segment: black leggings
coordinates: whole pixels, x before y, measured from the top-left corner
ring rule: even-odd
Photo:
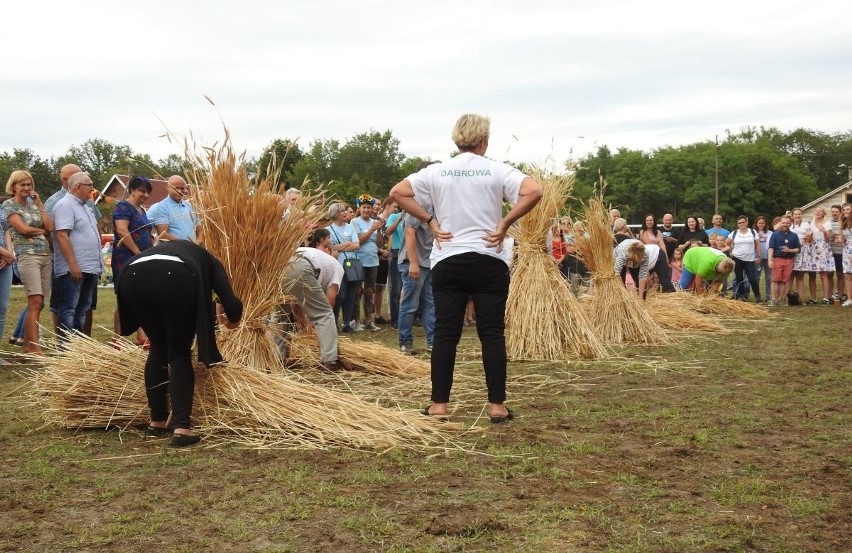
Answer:
[[[452,385],[457,348],[463,329],[465,308],[469,297],[473,299],[477,320],[476,329],[481,343],[483,364],[490,403],[503,403],[506,398],[507,361],[504,334],[505,326],[504,319],[509,286],[509,269],[505,262],[492,256],[470,252],[451,256],[438,262],[432,269],[432,283],[436,315],[435,335],[431,360],[432,402],[445,403],[449,401]]]
[[[172,403],[172,414],[171,427],[189,429],[194,389],[194,373],[191,361],[191,347],[196,331],[196,318],[199,281],[185,263],[168,260],[152,260],[125,267],[120,277],[119,294],[123,309],[128,309],[139,322],[150,340],[150,351],[145,367],[145,383],[152,422],[163,422],[169,418],[168,397]]]

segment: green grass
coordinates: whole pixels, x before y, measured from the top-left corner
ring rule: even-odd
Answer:
[[[852,550],[848,529],[852,466],[849,398],[852,387],[846,352],[852,336],[852,312],[825,308],[776,309],[783,317],[765,321],[725,321],[739,331],[721,336],[685,337],[670,347],[622,349],[617,360],[510,365],[509,400],[520,416],[509,424],[495,428],[480,420],[485,432],[474,441],[473,452],[429,457],[418,451],[394,450],[381,455],[358,451],[250,451],[231,446],[171,451],[162,440],[147,440],[131,433],[73,432],[43,426],[37,414],[19,400],[27,381],[7,366],[0,375],[0,551],[325,551],[600,551],[627,552],[734,551],[799,552]],[[109,328],[114,301],[111,289],[101,289],[96,322]],[[521,385],[514,377],[531,371],[549,376],[552,382],[541,390]],[[478,360],[459,364],[459,371],[483,381]],[[5,337],[21,304],[20,291],[15,289]],[[385,331],[368,337],[393,345],[397,336]],[[474,402],[461,410],[474,416],[482,407]],[[475,344],[475,330],[466,328],[466,344]],[[95,338],[106,340],[107,332],[96,327]]]

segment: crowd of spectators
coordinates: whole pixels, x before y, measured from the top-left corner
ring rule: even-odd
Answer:
[[[849,296],[852,286],[852,204],[832,205],[829,214],[824,207],[817,207],[811,220],[804,222],[801,208],[793,209],[769,223],[765,216],[758,216],[753,222],[745,215],[737,216],[735,229],[726,229],[721,214],[711,216],[712,226],[705,229],[702,218],[692,215],[686,217],[682,226],[675,225],[673,214],[664,214],[659,225],[655,214],[647,214],[636,234],[616,209],[610,211],[610,220],[614,236],[614,267],[628,286],[639,291],[654,289],[665,291],[695,286],[695,274],[688,268],[701,257],[707,266],[705,278],[699,279],[706,290],[741,301],[748,301],[752,295],[755,302],[771,305],[830,305],[836,302],[847,307],[852,305]],[[591,286],[583,263],[574,256],[572,223],[568,217],[562,217],[551,229],[548,248],[574,292]],[[706,248],[713,252],[701,256],[685,254],[693,248]],[[804,299],[804,276],[808,277],[808,300]],[[663,258],[666,269],[662,271],[658,260]],[[720,260],[729,259],[730,263],[713,263]]]

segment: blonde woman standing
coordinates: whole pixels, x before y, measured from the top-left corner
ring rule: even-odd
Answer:
[[[815,304],[817,295],[815,273],[819,275],[822,283],[824,294],[822,305],[832,305],[829,297],[831,293],[830,275],[835,271],[835,261],[830,247],[831,233],[831,222],[827,219],[824,207],[818,206],[815,211],[808,230],[808,235],[810,239],[810,257],[806,260],[808,272],[812,275],[809,279],[810,304]]]
[[[6,185],[6,192],[12,196],[2,204],[10,226],[20,277],[26,291],[28,312],[24,325],[24,341],[23,351],[27,353],[42,354],[38,336],[38,323],[45,297],[50,289],[52,266],[52,256],[48,242],[48,235],[53,229],[53,222],[36,191],[32,176],[28,171],[16,170],[10,176]]]

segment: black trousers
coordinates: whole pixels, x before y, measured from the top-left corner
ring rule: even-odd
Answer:
[[[431,360],[432,402],[445,403],[449,401],[452,386],[457,347],[463,330],[465,309],[469,296],[474,301],[477,322],[476,327],[480,341],[489,403],[504,403],[506,396],[506,372],[507,362],[504,331],[505,327],[504,316],[509,287],[509,267],[502,261],[489,255],[474,253],[463,253],[441,260],[432,268],[432,285],[435,304],[436,320],[435,335]]]
[[[672,293],[676,291],[671,280],[671,270],[668,264],[668,260],[661,250],[655,265],[651,269],[657,276],[660,282],[660,285],[664,293]]]
[[[120,277],[119,294],[123,309],[130,309],[150,340],[150,351],[145,367],[145,384],[152,421],[157,422],[167,421],[169,414],[168,398],[171,397],[172,411],[171,427],[176,428],[190,428],[194,388],[194,373],[191,361],[191,347],[196,331],[196,319],[199,282],[188,266],[180,262],[168,260],[152,260],[125,267]]]

